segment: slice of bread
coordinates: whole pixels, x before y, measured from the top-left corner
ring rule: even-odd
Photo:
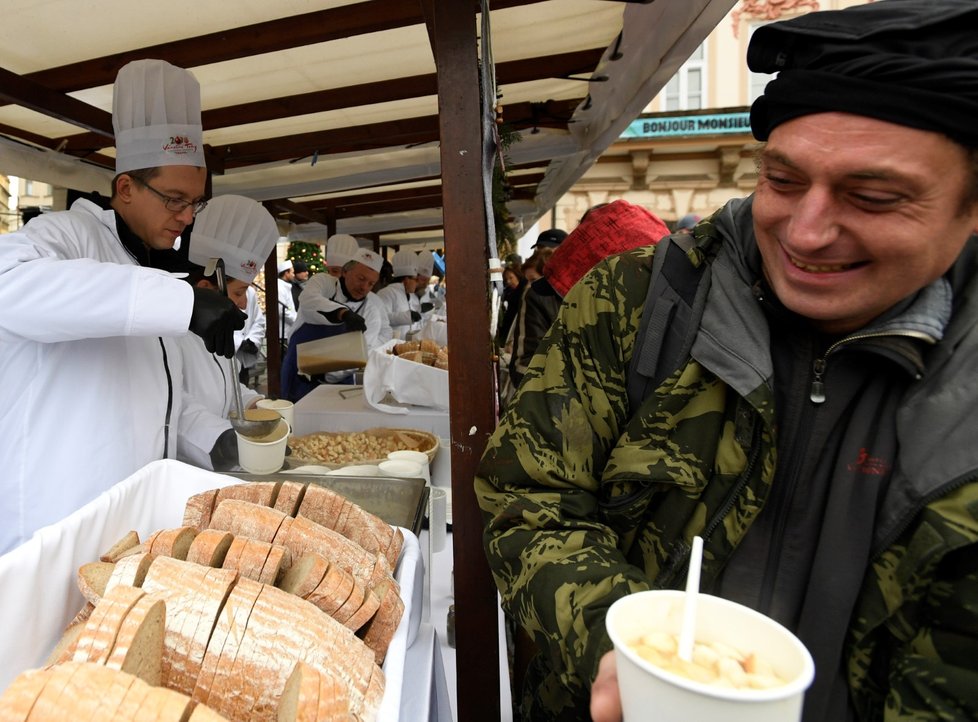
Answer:
[[[22,722],[28,719],[36,700],[40,696],[47,681],[48,676],[42,668],[38,670],[29,670],[18,675],[0,695],[0,718],[6,722]]]
[[[183,526],[177,528],[158,530],[145,543],[149,552],[157,556],[165,556],[181,560],[185,560],[192,544],[197,534],[197,529],[191,526]]]
[[[280,526],[288,516],[282,512],[272,508],[236,499],[225,499],[218,504],[210,520],[209,527],[230,532],[236,537],[244,537],[269,542],[273,542]]]
[[[289,568],[283,573],[276,586],[301,598],[306,598],[319,586],[328,570],[330,565],[329,561],[319,553],[309,552],[297,558]]]
[[[99,561],[112,563],[117,562],[121,555],[133,547],[137,546],[140,542],[138,534],[135,530],[131,530],[124,535],[121,539],[114,544],[105,552],[100,557]]]
[[[185,505],[182,526],[190,526],[200,530],[208,528],[218,494],[219,489],[213,489],[190,496]]]
[[[145,594],[142,590],[132,586],[118,585],[112,589],[108,590],[96,606],[83,628],[77,640],[72,658],[73,662],[92,662],[104,665],[109,657],[125,618],[131,609]]]
[[[214,504],[215,510],[221,502],[227,499],[241,500],[261,506],[274,507],[282,481],[255,481],[226,486],[219,490]]]
[[[371,590],[366,590],[364,600],[360,607],[346,620],[342,624],[355,632],[368,623],[380,608],[380,598]]]
[[[159,686],[162,682],[162,661],[166,611],[164,599],[154,594],[144,594],[127,613],[119,630],[111,652],[106,661],[106,666],[132,674],[152,686]]]
[[[153,562],[143,584],[144,591],[158,595],[164,599],[167,611],[162,670],[163,685],[189,695],[194,691],[211,635],[222,608],[237,579],[237,574],[234,570],[214,569],[165,557],[158,557]]]
[[[245,642],[247,628],[255,603],[263,585],[245,578],[239,578],[232,589],[219,615],[205,653],[192,695],[194,701],[204,704],[232,719],[247,719],[241,712],[250,708],[253,693],[252,686],[265,684],[267,675],[256,671],[253,679],[232,676],[234,663]]]
[[[148,571],[155,558],[152,554],[145,552],[122,557],[116,564],[105,587],[106,592],[117,585],[141,587]]]
[[[197,534],[187,553],[186,561],[210,567],[220,568],[234,539],[233,535],[226,531],[206,529]]]
[[[293,481],[284,481],[281,485],[275,501],[274,508],[290,516],[296,515],[303,499],[308,485]]]

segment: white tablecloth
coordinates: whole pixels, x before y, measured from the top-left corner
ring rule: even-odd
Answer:
[[[136,530],[143,539],[157,529],[180,526],[187,497],[205,490],[240,483],[239,479],[207,471],[175,461],[167,460],[151,463],[60,522],[39,530],[28,542],[0,557],[0,635],[0,690],[4,690],[21,671],[43,664],[68,624],[85,602],[76,585],[76,572],[82,564],[92,561],[130,530]],[[433,700],[445,683],[440,649],[425,636],[419,641],[425,569],[418,537],[404,528],[405,544],[395,572],[405,604],[405,613],[389,647],[384,666],[386,681],[385,694],[378,720],[414,719],[401,714],[402,690],[410,690],[410,701],[418,694],[417,684],[428,684]],[[426,651],[412,650],[410,665],[406,663],[409,649],[417,644]]]
[[[373,408],[367,403],[361,386],[323,384],[295,403],[295,422],[293,433],[300,435],[322,431],[346,431],[353,432],[376,427],[392,427],[418,429],[435,435],[442,439],[450,438],[449,415],[447,411],[421,406],[411,406],[406,414],[388,414]]]
[[[431,482],[433,486],[451,487],[451,458],[449,412],[426,407],[412,406],[409,413],[397,415],[388,414],[373,408],[367,403],[361,386],[324,384],[319,386],[295,404],[293,434],[303,435],[321,431],[344,432],[354,432],[372,428],[405,428],[421,430],[439,436],[440,448],[431,466]]]

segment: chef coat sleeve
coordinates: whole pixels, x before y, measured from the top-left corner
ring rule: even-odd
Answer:
[[[323,325],[333,325],[322,314],[328,314],[346,306],[331,299],[335,292],[337,280],[325,272],[313,276],[308,280],[300,296],[300,303],[297,320],[301,323],[313,323]]]
[[[132,264],[105,262],[86,257],[66,257],[81,254],[83,250],[62,242],[58,236],[67,232],[65,224],[39,223],[39,217],[23,230],[4,235],[0,248],[0,340],[28,340],[45,343],[124,336],[180,336],[187,333],[193,308],[194,291],[188,283],[165,272]]]

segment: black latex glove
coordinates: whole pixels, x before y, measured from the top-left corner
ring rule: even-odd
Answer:
[[[363,317],[356,313],[348,310],[342,317],[342,321],[343,323],[349,331],[366,331],[367,328],[366,323]]]
[[[214,471],[227,471],[238,465],[237,438],[234,429],[227,429],[218,438],[213,448],[210,453],[210,457]]]
[[[250,339],[245,339],[240,346],[240,350],[245,353],[252,354],[258,354],[258,348],[256,344]]]
[[[418,311],[411,310],[410,313],[410,317],[412,322],[416,322],[421,320],[421,315]]]
[[[426,313],[433,310],[434,304],[430,302],[424,302],[420,304],[421,312]]]
[[[229,358],[233,356],[235,348],[233,335],[234,331],[244,327],[247,316],[231,301],[219,293],[210,289],[194,287],[194,304],[189,329],[202,338],[208,351]]]

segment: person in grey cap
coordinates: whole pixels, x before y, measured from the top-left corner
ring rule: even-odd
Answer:
[[[755,72],[778,74],[750,110],[753,133],[762,142],[754,195],[729,202],[692,231],[602,262],[572,288],[483,455],[474,486],[485,520],[485,551],[506,611],[533,637],[537,651],[523,681],[523,719],[620,721],[621,709],[614,656],[605,625],[606,610],[620,597],[646,589],[683,588],[694,536],[704,539],[701,590],[750,606],[784,624],[804,642],[815,661],[815,680],[804,696],[803,721],[978,719],[978,418],[978,13],[974,0],[883,0],[838,11],[817,12],[757,28],[748,47],[748,64]]]
[[[115,132],[116,166],[110,197],[80,198],[66,211],[39,215],[0,243],[0,433],[0,455],[6,469],[0,477],[0,554],[28,539],[36,529],[57,521],[155,459],[175,458],[177,431],[182,417],[193,411],[181,392],[182,360],[176,339],[190,332],[202,337],[207,350],[229,358],[234,352],[234,331],[244,326],[245,316],[230,300],[213,290],[194,287],[166,271],[180,270],[175,250],[186,228],[205,205],[207,172],[202,142],[199,84],[190,72],[159,60],[138,60],[121,67],[114,85],[112,118]]]

